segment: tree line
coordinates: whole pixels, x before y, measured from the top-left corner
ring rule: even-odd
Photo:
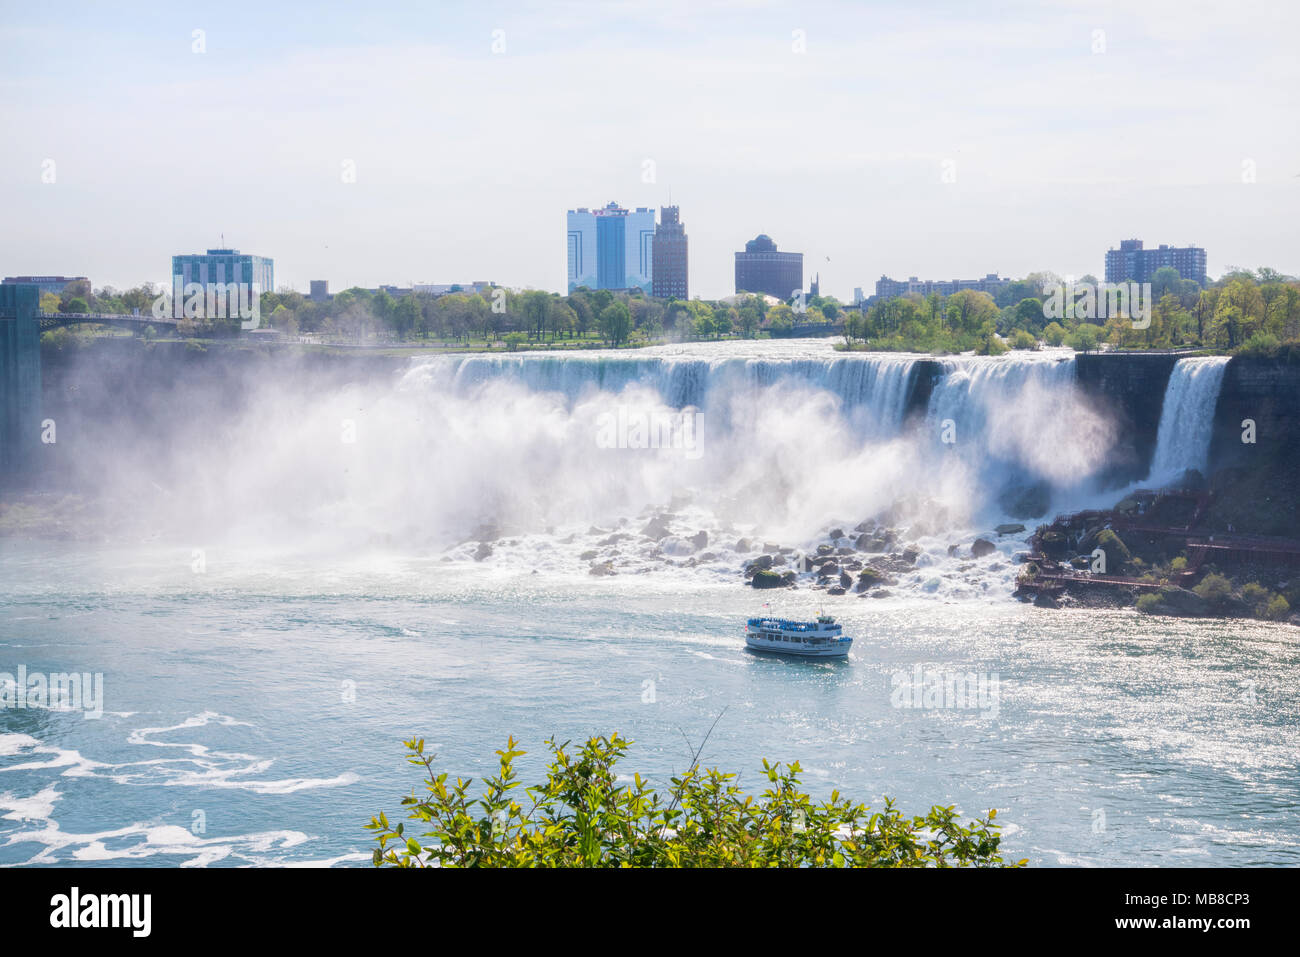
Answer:
[[[1052,318],[1045,304],[1051,290],[1067,284],[1052,272],[1039,272],[1007,285],[995,295],[967,289],[947,296],[911,294],[876,302],[862,312],[851,315],[844,329],[848,348],[953,353],[972,350],[981,354],[997,354],[1013,348],[1034,349],[1044,343],[1054,346],[1066,345],[1087,353],[1106,343],[1113,349],[1158,349],[1189,348],[1254,355],[1300,354],[1300,280],[1266,267],[1254,271],[1235,268],[1203,287],[1198,281],[1183,279],[1173,267],[1159,269],[1151,279],[1150,313],[1137,322],[1132,314],[1099,318]],[[1085,275],[1077,284],[1101,285],[1095,277]]]

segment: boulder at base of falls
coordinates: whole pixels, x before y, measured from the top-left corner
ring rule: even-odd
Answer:
[[[1050,528],[1039,535],[1039,541],[1042,552],[1049,557],[1059,560],[1065,559],[1068,555],[1069,549],[1068,539],[1064,533],[1054,528]]]
[[[767,571],[771,569],[773,564],[773,556],[765,554],[747,563],[745,567],[745,577],[751,577],[759,571]]]
[[[894,584],[895,582],[878,569],[868,566],[859,573],[856,590],[861,593],[881,585]]]
[[[700,530],[690,539],[691,543],[695,546],[696,550],[700,550],[706,547],[708,543],[708,535],[706,531]]]
[[[1051,500],[1051,488],[1045,481],[1032,484],[1016,486],[1005,490],[999,497],[999,503],[1006,513],[1015,518],[1040,518],[1049,511]]]
[[[480,542],[473,556],[474,560],[480,562],[492,555],[493,549],[491,545],[486,542]]]
[[[974,541],[971,547],[971,553],[973,557],[978,558],[985,556],[996,551],[996,546],[991,542],[986,539],[979,538]]]
[[[832,595],[844,595],[847,589],[843,586],[838,586],[833,586],[827,589],[827,594]]]
[[[588,571],[590,575],[599,577],[612,576],[617,574],[611,562],[604,562],[593,564]]]
[[[663,516],[654,516],[641,531],[642,535],[657,541],[668,537],[671,533],[668,527],[666,518]]]
[[[1014,523],[1000,524],[994,529],[999,536],[1005,535],[1021,533],[1026,530],[1024,524]]]
[[[755,572],[752,578],[751,583],[752,587],[758,589],[783,587],[787,583],[782,575],[769,570],[760,569]]]
[[[851,587],[854,581],[847,571],[841,571],[839,578],[840,586],[844,589]]]
[[[904,549],[901,556],[902,560],[910,564],[915,564],[922,551],[918,545],[914,544],[909,544]]]
[[[754,547],[750,539],[746,538],[739,539],[734,547],[734,551],[743,554],[753,551]]]

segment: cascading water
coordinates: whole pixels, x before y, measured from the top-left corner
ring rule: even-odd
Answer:
[[[676,355],[645,357],[568,355],[528,356],[457,356],[423,360],[417,368],[433,369],[438,379],[451,382],[458,394],[465,395],[489,382],[514,381],[534,391],[561,394],[569,404],[598,392],[617,394],[631,386],[652,388],[664,405],[676,409],[691,407],[720,411],[737,396],[753,400],[765,389],[785,390],[810,389],[823,391],[835,397],[862,437],[889,438],[899,434],[915,362],[914,358],[895,356],[837,356],[810,358],[699,357]]]
[[[1043,490],[1040,496],[1084,487],[1101,465],[1113,442],[1113,425],[1086,402],[1076,387],[1074,354],[1046,352],[945,360],[943,374],[932,393],[926,422],[932,446],[942,450],[941,467],[954,468],[953,459],[966,471],[970,485],[985,491],[986,502],[1005,492],[1038,484]]]
[[[1206,471],[1215,411],[1228,357],[1211,356],[1179,359],[1172,371],[1165,392],[1158,431],[1156,448],[1149,473],[1148,482],[1159,484],[1175,481],[1187,470]]]
[[[151,503],[146,522],[195,537],[340,551],[375,543],[427,553],[463,542],[489,528],[520,536],[544,535],[550,549],[591,527],[631,527],[644,514],[688,501],[690,528],[735,541],[742,535],[767,535],[766,541],[805,542],[832,527],[850,528],[899,504],[932,527],[966,528],[992,518],[1007,483],[1045,483],[1058,492],[1088,479],[1108,449],[1108,423],[1076,394],[1073,354],[1062,351],[948,359],[930,400],[928,428],[916,435],[903,427],[922,361],[911,356],[836,353],[828,343],[765,342],[676,345],[625,353],[437,357],[413,362],[395,381],[377,377],[326,388],[310,378],[259,376],[248,381],[246,408],[220,421],[226,455],[198,434],[177,430],[163,456],[111,454],[94,473],[99,486],[126,503],[145,484],[185,491]],[[688,416],[697,442],[692,448],[605,440],[609,427],[647,415],[674,417],[670,432],[680,436]],[[937,442],[940,424],[953,420],[956,445]]]

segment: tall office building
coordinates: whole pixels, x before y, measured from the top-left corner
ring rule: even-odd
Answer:
[[[1207,264],[1206,251],[1199,247],[1173,247],[1163,244],[1156,249],[1143,249],[1143,240],[1132,239],[1122,241],[1119,249],[1108,250],[1105,259],[1105,278],[1108,283],[1115,283],[1128,281],[1148,282],[1159,268],[1173,267],[1183,279],[1193,279],[1204,286],[1207,278]]]
[[[179,277],[183,284],[197,283],[205,287],[211,284],[245,283],[256,284],[258,293],[275,292],[272,258],[240,253],[238,249],[208,249],[206,254],[178,255],[172,257],[172,277]]]
[[[567,212],[568,291],[584,286],[594,289],[640,289],[649,294],[652,288],[653,246],[655,231],[655,214],[651,208],[624,209],[611,201],[605,208],[591,210],[581,208]]]
[[[747,243],[744,252],[735,252],[735,292],[760,293],[770,295],[782,300],[788,300],[802,290],[803,253],[779,252],[775,243],[766,235],[760,235]]]
[[[653,245],[652,293],[655,298],[685,300],[689,298],[688,283],[688,239],[679,217],[679,208],[674,205],[660,208],[660,222],[655,231]]]

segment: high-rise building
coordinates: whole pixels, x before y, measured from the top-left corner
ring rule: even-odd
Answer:
[[[735,289],[737,293],[743,292],[767,294],[782,300],[788,300],[802,291],[802,273],[803,253],[779,252],[775,243],[766,234],[761,234],[747,243],[744,252],[735,252]]]
[[[1176,269],[1182,279],[1193,279],[1204,286],[1207,279],[1207,264],[1206,251],[1199,247],[1173,247],[1163,244],[1155,249],[1144,249],[1142,240],[1130,239],[1121,241],[1119,249],[1108,250],[1105,259],[1105,280],[1110,283],[1130,281],[1149,282],[1158,269],[1168,267]]]
[[[655,231],[653,243],[652,270],[652,294],[655,298],[684,300],[689,298],[688,283],[688,238],[679,217],[679,208],[674,205],[660,208],[660,222]]]
[[[329,301],[331,299],[328,280],[311,280],[309,297],[311,301],[320,303]]]
[[[651,208],[624,209],[611,201],[605,208],[591,210],[583,208],[567,211],[568,287],[569,292],[581,286],[597,289],[639,289],[651,294],[653,267],[653,244],[655,232],[655,214]]]
[[[183,284],[196,283],[206,287],[212,284],[243,283],[256,286],[257,293],[274,292],[273,259],[249,254],[242,254],[236,249],[210,249],[205,253],[172,256],[172,279],[179,278]]]

